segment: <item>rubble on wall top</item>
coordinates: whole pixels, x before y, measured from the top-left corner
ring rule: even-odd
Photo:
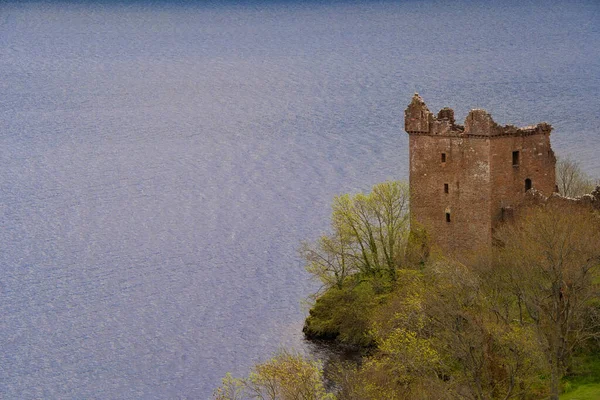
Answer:
[[[534,189],[531,189],[526,192],[526,202],[530,204],[538,204],[538,205],[554,203],[560,205],[569,205],[587,207],[591,209],[595,209],[600,210],[600,186],[597,186],[591,193],[573,198],[564,196],[558,193],[554,193],[550,196],[546,196]]]
[[[419,94],[420,93],[415,92],[411,101],[411,106],[413,106],[415,105],[423,107],[429,111],[424,101]]]
[[[454,112],[452,108],[444,107],[438,112],[437,116],[430,112],[426,104],[419,94],[415,93],[410,104],[405,111],[405,125],[406,129],[409,134],[425,134],[447,136],[495,137],[498,136],[526,136],[536,134],[548,134],[552,131],[552,126],[545,122],[520,128],[510,124],[503,126],[497,124],[486,110],[482,109],[472,109],[465,119],[464,127],[455,123]],[[413,125],[418,125],[419,129],[411,129]],[[421,121],[424,123],[418,124],[413,121]]]

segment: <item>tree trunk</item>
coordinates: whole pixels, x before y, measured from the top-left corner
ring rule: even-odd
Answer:
[[[559,400],[560,388],[560,374],[559,370],[558,361],[556,357],[552,357],[555,359],[551,361],[551,385],[550,400]]]

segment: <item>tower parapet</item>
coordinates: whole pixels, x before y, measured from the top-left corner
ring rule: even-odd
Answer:
[[[453,109],[446,107],[442,108],[436,116],[430,111],[425,103],[418,93],[415,93],[410,104],[405,111],[405,131],[410,135],[438,135],[468,137],[518,136],[534,135],[539,134],[550,134],[552,126],[545,122],[534,125],[519,128],[513,125],[508,125],[502,126],[496,123],[488,112],[482,109],[472,109],[465,119],[464,125],[456,124]]]
[[[411,102],[405,112],[405,131],[410,134],[423,135],[442,135],[455,136],[460,134],[465,129],[461,126],[455,124],[454,111],[449,108],[444,108],[438,113],[437,117],[430,111],[423,100],[418,93],[415,93]]]
[[[410,104],[405,111],[405,130],[410,134],[428,134],[430,131],[430,124],[433,119],[433,114],[430,112],[425,103],[418,93],[415,93]]]

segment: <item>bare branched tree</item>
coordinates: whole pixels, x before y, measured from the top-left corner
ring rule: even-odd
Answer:
[[[579,163],[569,158],[560,158],[556,165],[556,177],[558,189],[560,194],[567,197],[577,197],[591,192],[594,187],[594,182],[580,167]]]

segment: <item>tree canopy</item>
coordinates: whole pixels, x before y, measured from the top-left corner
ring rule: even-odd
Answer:
[[[360,193],[353,196],[343,195],[334,198],[331,222],[331,233],[322,236],[314,243],[303,243],[299,252],[306,262],[306,270],[317,278],[328,288],[334,286],[341,290],[348,277],[357,274],[372,276],[387,274],[391,280],[396,280],[396,272],[402,263],[409,230],[408,197],[408,188],[406,184],[398,182],[385,182],[374,186],[371,192],[367,194]]]
[[[521,209],[516,218],[496,230],[494,247],[465,263],[427,252],[427,233],[415,227],[410,234],[407,186],[396,181],[375,185],[371,193],[339,196],[334,199],[330,232],[311,243],[304,243],[300,252],[306,262],[306,269],[323,283],[324,291],[317,297],[303,328],[307,336],[334,339],[342,343],[371,348],[360,365],[341,364],[327,372],[334,391],[326,393],[320,364],[289,353],[282,353],[266,363],[257,365],[246,379],[237,379],[227,376],[214,396],[220,400],[265,399],[335,399],[339,400],[450,399],[492,400],[558,398],[563,378],[571,368],[574,354],[583,350],[600,352],[600,215],[592,210],[555,203],[548,203]]]

